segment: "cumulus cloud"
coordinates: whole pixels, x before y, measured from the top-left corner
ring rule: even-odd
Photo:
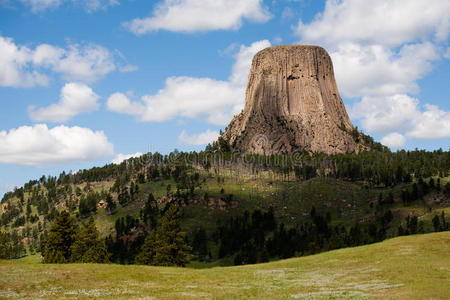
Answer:
[[[263,0],[217,0],[213,1],[207,0],[163,0],[157,4],[151,16],[146,18],[137,18],[123,24],[128,30],[137,35],[141,35],[153,31],[164,30],[189,33],[219,30],[236,30],[241,27],[244,19],[258,23],[264,23],[270,19],[271,15],[263,5]]]
[[[113,146],[108,140],[103,131],[93,131],[89,128],[58,126],[50,129],[44,124],[37,124],[33,126],[24,126],[6,131],[0,131],[0,162],[34,166],[53,165],[81,161],[91,161],[102,158],[113,156]]]
[[[370,133],[387,133],[395,131],[404,131],[409,130],[412,128],[414,120],[420,117],[421,114],[418,109],[419,101],[417,98],[413,98],[407,95],[403,94],[384,97],[365,97],[359,102],[354,105],[349,109],[349,113],[352,119],[360,119],[363,127],[366,130]]]
[[[418,99],[402,94],[404,95],[394,95],[386,97],[365,97],[359,102],[352,106],[349,111],[351,118],[360,120],[363,127],[368,133],[388,134],[401,132],[408,138],[431,139],[446,138],[450,137],[450,112],[440,110],[436,105],[425,104],[422,108]],[[392,137],[384,140],[392,141]]]
[[[117,154],[111,162],[111,163],[118,164],[119,164],[125,160],[126,160],[133,157],[139,157],[143,155],[143,153],[139,152],[137,152],[133,154]]]
[[[229,109],[228,106],[237,105],[242,96],[242,88],[231,86],[229,82],[223,81],[218,81],[208,78],[174,77],[166,79],[165,87],[156,94],[143,96],[141,102],[130,101],[127,96],[121,93],[116,93],[110,96],[107,102],[107,108],[111,111],[134,115],[141,121],[146,122],[163,121],[179,117],[193,118],[202,115],[207,115],[207,118],[210,123],[221,125],[225,123],[231,112],[223,112],[222,109]]]
[[[191,135],[187,134],[185,130],[182,131],[178,138],[178,142],[182,145],[205,145],[214,141],[219,137],[219,132],[215,131],[212,131],[208,129],[204,132],[197,134],[193,134]]]
[[[47,44],[38,45],[34,50],[24,46],[16,45],[12,39],[0,36],[0,70],[0,86],[15,87],[31,87],[37,85],[47,85],[50,79],[41,71],[45,70],[59,73],[67,80],[75,80],[85,82],[93,82],[105,76],[116,68],[113,56],[109,50],[101,46],[92,44],[85,45],[71,44],[65,49]]]
[[[165,87],[153,95],[146,95],[141,98],[141,101],[131,101],[125,94],[119,93],[112,94],[107,101],[107,107],[110,111],[132,115],[140,121],[146,122],[163,121],[179,117],[192,118],[204,116],[209,123],[217,125],[223,125],[228,123],[234,114],[238,113],[243,108],[245,99],[245,88],[252,58],[256,52],[270,46],[270,42],[266,40],[253,43],[249,47],[242,45],[235,57],[235,62],[232,69],[232,73],[228,81],[221,81],[209,78],[175,77],[170,77],[166,79]]]
[[[385,136],[381,139],[381,143],[391,148],[400,148],[404,146],[406,142],[406,138],[403,135],[396,132],[394,132]]]
[[[116,69],[113,56],[109,51],[109,50],[101,46],[91,44],[83,46],[76,44],[69,45],[68,49],[64,49],[45,44],[36,47],[32,57],[32,63],[36,65],[49,68],[55,72],[62,73],[66,80],[77,80],[87,82],[93,82],[103,77]]]
[[[375,45],[363,46],[359,44],[352,43],[340,44],[335,51],[330,52],[336,72],[336,78],[340,91],[344,97],[355,97],[385,95],[390,95],[404,93],[416,93],[420,90],[416,81],[432,70],[432,61],[439,58],[436,48],[432,43],[426,42],[417,44],[405,45],[398,51],[393,50],[381,45]]]
[[[99,97],[91,88],[84,84],[71,82],[73,83],[68,83],[62,88],[59,102],[44,108],[37,109],[33,106],[29,106],[29,115],[33,121],[65,122],[77,115],[81,113],[93,112],[99,108],[97,101]]]
[[[416,119],[412,130],[408,132],[408,136],[423,139],[448,138],[450,137],[450,112],[441,110],[437,106],[433,105],[425,104],[426,110],[421,114],[420,118]]]
[[[448,37],[450,28],[449,14],[450,10],[450,2],[446,0],[410,0],[406,2],[402,0],[345,0],[339,1],[327,0],[324,12],[320,13],[310,24],[305,24],[300,20],[296,30],[303,40],[308,42],[325,43],[325,45],[334,45],[345,42],[355,42],[361,44],[375,44],[395,47],[416,40],[426,40],[431,36],[434,40],[443,41]]]
[[[140,115],[144,112],[145,108],[146,107],[142,104],[137,102],[133,102],[129,100],[129,98],[125,95],[121,93],[114,93],[108,98],[107,105],[108,110],[120,113],[132,115],[136,115],[136,116]]]
[[[19,86],[26,87],[37,85],[47,85],[49,80],[48,77],[40,73],[36,70],[28,70],[32,60],[32,51],[26,47],[22,46],[17,46],[12,39],[0,36],[0,65],[2,66],[0,69],[0,86],[19,87]]]

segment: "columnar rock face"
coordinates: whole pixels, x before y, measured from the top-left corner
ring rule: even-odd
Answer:
[[[350,134],[354,128],[350,121],[338,92],[335,80],[332,62],[327,52],[322,47],[293,45],[266,48],[255,55],[249,75],[246,96],[245,108],[239,115],[235,116],[222,136],[223,140],[227,142],[233,150],[237,150],[246,153],[267,154],[287,153],[299,150],[305,150],[314,152],[335,153],[345,153],[354,151],[357,147],[355,140]]]

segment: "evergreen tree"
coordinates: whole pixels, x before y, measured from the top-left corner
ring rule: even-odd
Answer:
[[[89,221],[83,224],[83,225],[77,232],[75,240],[71,247],[71,262],[94,263],[104,263],[109,262],[109,255],[106,248],[104,240],[101,240],[94,221],[92,216]]]
[[[141,248],[141,252],[136,256],[135,261],[138,264],[142,264],[149,265],[154,264],[155,251],[156,247],[156,231],[154,231],[148,235],[145,240],[144,243]]]
[[[408,214],[407,219],[407,227],[409,234],[414,234],[418,233],[418,218],[419,217],[415,216],[410,217]]]
[[[440,230],[441,228],[439,216],[437,215],[436,214],[432,220],[433,225],[435,232],[441,231]]]
[[[116,203],[114,202],[112,197],[110,193],[109,192],[106,196],[106,200],[107,207],[106,207],[109,213],[112,214],[115,212],[116,207]]]
[[[192,244],[193,251],[197,256],[200,260],[204,260],[208,253],[207,242],[208,241],[206,231],[202,228],[200,228],[195,231]]]
[[[16,231],[15,230],[11,233],[5,232],[0,232],[0,259],[11,259],[20,258],[26,256],[26,250],[24,245]]]
[[[150,193],[142,211],[141,212],[144,223],[149,224],[154,228],[156,225],[156,217],[159,213],[158,205],[157,202],[152,193]]]
[[[147,237],[141,249],[141,253],[136,258],[136,263],[164,266],[185,266],[191,258],[191,254],[190,253],[192,249],[184,240],[186,233],[181,231],[181,212],[177,206],[171,205],[163,216],[161,225],[151,234]]]
[[[446,212],[442,211],[441,216],[441,231],[449,230],[448,229],[448,223],[446,221],[445,213]]]
[[[5,259],[9,258],[9,240],[7,234],[0,231],[0,259]]]
[[[67,211],[62,211],[59,216],[57,216],[44,243],[45,243],[42,254],[44,258],[43,263],[66,263],[70,261],[71,253],[71,247],[75,239],[75,235],[77,230],[77,226],[74,219],[70,215]]]

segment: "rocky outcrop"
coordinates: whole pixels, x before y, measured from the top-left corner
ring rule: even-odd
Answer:
[[[293,45],[266,48],[255,55],[248,78],[245,107],[239,115],[235,116],[220,139],[228,144],[232,149],[246,153],[266,154],[287,153],[299,150],[304,150],[313,152],[336,153],[347,153],[357,150],[358,146],[356,140],[351,134],[356,132],[350,121],[341,98],[340,98],[335,80],[332,62],[327,52],[322,47]]]

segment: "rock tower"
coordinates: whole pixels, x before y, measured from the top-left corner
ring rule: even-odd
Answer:
[[[292,45],[271,47],[258,52],[254,57],[248,79],[245,107],[241,113],[235,116],[221,137],[222,141],[227,143],[231,149],[243,152],[269,155],[304,150],[314,152],[323,152],[328,154],[339,153],[347,153],[357,150],[357,143],[352,136],[355,132],[338,91],[334,75],[332,62],[329,55],[323,48],[316,46]]]

